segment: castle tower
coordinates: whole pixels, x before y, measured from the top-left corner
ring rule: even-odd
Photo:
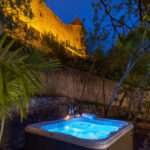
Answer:
[[[75,17],[77,18],[71,23],[70,24],[74,25],[78,25],[83,26],[83,25],[80,20],[79,17]]]

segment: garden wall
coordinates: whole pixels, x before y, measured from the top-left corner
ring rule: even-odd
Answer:
[[[49,96],[61,96],[68,97],[79,100],[81,98],[83,87],[87,73],[75,70],[76,69],[65,68],[65,69],[61,71],[51,72],[48,75],[46,79],[45,75],[43,75],[44,79],[43,78],[44,90],[44,95]],[[88,101],[95,102],[104,103],[103,92],[103,82],[102,78],[99,77],[94,75],[90,75],[88,79],[83,97],[83,100]],[[112,96],[117,84],[118,83],[107,79],[105,79],[105,96],[106,102],[107,104]]]
[[[88,73],[69,68],[66,68],[60,71],[54,71],[47,74],[47,76],[43,73],[43,77],[44,93],[43,91],[44,96],[57,96],[68,97],[74,99],[80,100],[82,94],[84,83]],[[103,85],[103,79],[99,77],[94,75],[90,75],[86,84],[85,90],[82,99],[83,101],[96,102],[103,104],[108,104],[111,98],[118,83],[111,80],[105,79],[104,80],[104,87]],[[139,110],[139,104],[141,108],[141,109],[145,109],[145,107],[150,107],[150,92],[145,92],[143,101],[142,99],[141,101],[141,96],[142,94],[140,90],[136,88],[136,95],[133,96],[135,96],[131,106],[132,110],[136,111]],[[118,99],[114,101],[112,105],[119,106],[120,106],[121,101],[122,101],[122,107],[129,107],[131,98],[130,96],[126,96],[123,101],[122,100],[121,100],[124,95],[125,93],[121,92],[123,93],[117,94],[116,99]],[[105,92],[105,102],[103,93],[104,94]],[[103,91],[103,86],[104,88],[104,92]]]

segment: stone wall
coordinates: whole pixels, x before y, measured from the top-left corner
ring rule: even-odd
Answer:
[[[84,83],[88,73],[69,68],[66,68],[61,71],[54,71],[49,73],[47,77],[43,73],[43,77],[44,93],[41,93],[47,96],[60,96],[69,97],[75,99],[80,100],[82,94]],[[100,76],[90,75],[86,84],[86,86],[82,100],[85,101],[93,102],[97,102],[103,104],[108,104],[111,98],[118,83],[111,80],[105,79],[104,80],[104,86],[103,85],[103,80]],[[137,110],[140,103],[145,107],[145,102],[149,103],[150,97],[150,92],[145,92],[144,97],[144,101],[143,99],[142,103],[140,102],[141,98],[141,92],[138,88],[136,91],[136,96],[134,100],[132,103],[133,109]],[[116,106],[120,104],[120,101],[124,94],[125,93],[119,93],[119,91],[115,99],[119,99],[119,101],[114,101],[112,104]],[[128,107],[130,102],[130,96],[124,98],[124,100],[122,104],[123,107]],[[104,97],[103,95],[105,92],[105,100],[104,102]],[[103,93],[103,88],[104,88],[104,92]]]
[[[26,23],[28,26],[28,28],[32,28],[41,34],[48,33],[52,33],[55,37],[58,42],[61,42],[69,44],[72,47],[66,47],[68,51],[72,52],[75,55],[77,55],[81,57],[86,57],[85,44],[83,39],[85,38],[85,34],[84,34],[82,25],[78,24],[66,24],[61,21],[54,13],[50,8],[48,8],[44,2],[40,2],[40,0],[32,0],[31,5],[32,13],[33,11],[34,15],[33,19],[30,19],[26,17],[20,13],[19,19],[24,23],[22,24]],[[72,48],[74,48],[75,46],[76,50]],[[22,35],[20,35],[21,37],[22,39]],[[17,36],[19,36],[18,34]],[[38,45],[38,42],[37,43]]]
[[[85,72],[78,71],[74,69],[69,68],[65,68],[65,69],[61,71],[51,72],[48,74],[47,79],[44,74],[43,77],[44,91],[44,95],[49,96],[54,96],[52,95],[68,97],[79,100],[81,98],[84,82],[87,75],[87,73]],[[83,97],[83,100],[88,101],[95,102],[104,103],[103,94],[103,83],[102,78],[99,77],[94,75],[90,75],[89,79],[88,79],[87,83]],[[107,79],[105,79],[105,95],[106,103],[108,103],[116,87],[117,84],[118,83]]]

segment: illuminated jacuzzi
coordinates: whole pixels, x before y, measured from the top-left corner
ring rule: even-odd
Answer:
[[[133,125],[130,123],[121,121],[105,119],[101,118],[91,117],[91,115],[84,115],[84,116],[76,118],[72,118],[68,120],[60,119],[62,120],[53,121],[49,122],[39,123],[27,126],[26,131],[26,150],[108,150],[132,150],[133,148],[133,138],[132,134],[133,130]]]

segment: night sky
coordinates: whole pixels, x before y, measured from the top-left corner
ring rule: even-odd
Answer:
[[[91,5],[91,2],[95,0],[47,0],[46,5],[51,8],[53,11],[64,23],[68,24],[74,21],[74,19],[78,16],[82,22],[83,17],[85,20],[84,25],[86,29],[90,28],[93,29],[93,24],[92,22],[94,14],[94,11]],[[113,38],[113,33],[114,35],[113,29],[108,27],[109,32],[110,34],[106,41],[102,43],[103,48],[104,46],[103,50],[106,51],[110,48],[112,43],[114,44],[117,42],[115,42],[118,37],[119,36],[115,36],[115,38]],[[116,19],[118,19],[122,13],[125,13],[125,7],[124,10],[119,14],[115,12],[114,11],[112,15],[115,16]],[[111,22],[106,20],[103,24],[102,26],[107,27],[108,22]],[[113,4],[117,3],[119,1],[117,0],[113,0],[112,3]],[[128,23],[128,20],[127,21]]]
[[[46,2],[47,6],[51,8],[53,11],[64,23],[68,24],[74,21],[74,19],[78,16],[82,22],[83,17],[84,19],[85,17],[84,27],[85,25],[86,30],[90,28],[93,29],[93,22],[92,22],[94,14],[94,11],[92,7],[91,2],[94,0],[47,0]],[[110,42],[111,43],[115,43],[115,40],[111,38],[113,37],[111,35],[106,42],[104,44],[104,50],[107,51],[111,46]],[[105,24],[104,25],[105,27]]]
[[[81,22],[83,18],[87,19],[85,21],[85,27],[87,28],[92,27],[92,20],[94,13],[94,12],[91,5],[92,0],[47,0],[46,4],[50,7],[53,11],[64,23],[68,24],[74,21],[74,19],[78,16],[80,18]]]

